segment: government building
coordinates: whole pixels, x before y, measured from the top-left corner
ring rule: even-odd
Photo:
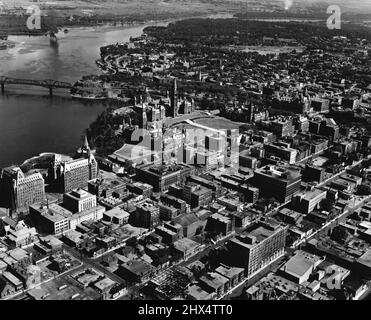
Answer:
[[[67,193],[75,189],[84,188],[88,186],[88,181],[92,180],[97,178],[98,174],[98,165],[96,160],[94,156],[91,152],[89,146],[86,141],[84,145],[81,149],[79,153],[82,157],[78,159],[67,161],[62,161],[60,155],[55,155],[49,171],[49,177],[58,188],[60,192]]]
[[[44,180],[40,173],[24,174],[20,168],[15,166],[13,166],[1,170],[0,177],[0,188],[1,196],[4,202],[4,205],[12,210],[27,208],[32,204],[39,202],[44,200],[45,189]]]

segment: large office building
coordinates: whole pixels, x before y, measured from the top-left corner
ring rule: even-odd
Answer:
[[[327,195],[327,190],[315,189],[313,191],[300,194],[296,195],[293,200],[295,208],[300,212],[304,214],[308,214],[318,207],[323,199],[325,199]]]
[[[50,204],[41,203],[30,206],[30,217],[34,224],[38,229],[39,231],[47,234],[60,235],[70,230],[70,219],[73,215],[71,211],[68,210],[57,204]]]
[[[93,195],[82,189],[77,189],[65,194],[64,194],[63,198],[64,206],[69,210],[74,213],[81,212],[85,210],[91,209],[91,208],[96,206],[97,204],[97,199],[95,195]]]
[[[70,219],[70,229],[74,230],[77,226],[83,222],[88,221],[95,221],[103,219],[103,214],[104,214],[106,210],[103,206],[98,205],[96,206],[91,208],[74,214],[72,216]]]
[[[329,110],[330,104],[330,100],[326,99],[317,98],[311,100],[311,107],[313,110],[314,111],[322,113],[328,112]]]
[[[340,136],[340,128],[333,119],[326,119],[321,122],[319,133],[321,135],[328,138],[329,141],[333,142],[338,140]]]
[[[228,251],[230,255],[230,261],[233,265],[245,268],[247,277],[251,277],[283,255],[285,251],[285,244],[287,228],[277,224],[259,223],[252,228],[249,233],[240,235],[236,237],[227,243]]]
[[[136,175],[137,179],[149,184],[153,186],[155,192],[166,192],[172,184],[179,184],[185,182],[186,178],[191,175],[194,170],[189,166],[184,164],[164,165],[151,165],[153,164],[136,168]]]
[[[80,224],[85,221],[92,221],[101,220],[105,211],[104,207],[98,205],[80,212],[74,213],[58,204],[49,204],[41,203],[30,206],[30,217],[37,228],[41,231],[49,234],[60,235],[70,230],[74,230]]]
[[[183,186],[183,199],[194,208],[202,206],[207,206],[212,200],[212,190],[203,186],[199,185],[195,183],[189,182],[189,183]]]
[[[254,181],[255,185],[259,188],[260,194],[265,197],[274,197],[278,201],[282,203],[289,202],[294,195],[300,190],[301,178],[301,174],[299,171],[285,167],[279,166],[268,165],[264,167],[254,171]]]
[[[85,158],[77,159],[65,162],[61,161],[56,154],[53,164],[52,162],[51,171],[50,169],[49,175],[56,183],[59,189],[64,193],[69,192],[75,189],[83,188],[88,186],[88,181],[92,180],[97,178],[98,174],[98,167],[97,162],[94,156],[90,154]]]
[[[264,147],[266,156],[272,155],[278,157],[282,160],[286,161],[290,164],[295,164],[298,152],[296,149],[295,149],[288,147],[281,143],[274,143],[272,144],[265,144]]]
[[[313,182],[311,181],[321,182],[324,180],[325,176],[325,172],[324,168],[313,165],[310,165],[308,163],[303,171],[303,180],[307,182]]]
[[[253,170],[257,168],[257,158],[254,157],[250,155],[250,151],[248,150],[243,150],[239,155],[239,165],[246,168],[253,169]]]
[[[72,190],[87,186],[89,180],[96,179],[98,171],[97,163],[94,157],[91,156],[87,159],[80,159],[65,163],[61,165],[61,173],[63,184],[63,188],[64,192],[68,192]]]
[[[157,226],[159,224],[160,220],[160,211],[159,207],[156,203],[149,201],[145,201],[136,205],[135,220],[135,222],[136,226],[149,229],[151,230]]]
[[[270,121],[270,129],[269,131],[273,132],[275,134],[280,137],[290,136],[292,135],[294,131],[293,120],[291,119],[276,119],[272,121]]]
[[[15,166],[3,169],[0,174],[0,187],[1,195],[7,207],[13,210],[24,208],[28,208],[31,204],[42,201],[44,198],[45,187],[43,178],[40,173],[24,174],[20,168]]]

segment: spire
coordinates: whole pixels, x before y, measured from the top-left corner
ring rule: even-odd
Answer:
[[[85,135],[83,147],[83,149],[87,150],[91,149],[90,148],[88,141],[87,136]]]
[[[77,155],[79,156],[83,156],[85,158],[89,157],[90,153],[91,155],[91,150],[89,145],[87,136],[85,135],[84,139],[84,143],[83,144],[77,151]]]

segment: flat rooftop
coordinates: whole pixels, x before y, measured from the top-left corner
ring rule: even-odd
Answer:
[[[17,286],[21,286],[22,284],[23,283],[19,279],[9,272],[8,271],[4,271],[1,275],[9,282],[14,285]]]
[[[129,217],[131,215],[128,212],[123,209],[119,207],[116,207],[112,209],[105,212],[104,215],[112,218],[115,217],[119,219],[124,219]]]
[[[145,201],[145,202],[140,203],[136,205],[136,207],[146,211],[157,211],[159,208],[157,204],[153,202],[149,201]]]
[[[371,249],[368,249],[357,261],[358,263],[363,265],[369,268],[371,268]]]
[[[186,168],[188,168],[189,167],[184,165],[178,164],[173,164],[171,165],[151,165],[147,167],[142,168],[140,168],[157,175],[159,176],[163,176],[168,175],[184,170]]]
[[[326,191],[319,189],[315,189],[312,191],[306,192],[304,195],[303,199],[307,200],[309,201],[318,197],[321,195],[326,194]]]
[[[286,273],[294,276],[299,278],[306,274],[308,271],[313,270],[313,269],[317,263],[321,261],[320,257],[299,251],[282,267],[282,270]]]
[[[294,210],[287,208],[283,208],[278,212],[281,214],[286,216],[291,217],[295,219],[301,216],[302,214]]]
[[[81,189],[77,189],[65,194],[65,196],[67,196],[74,199],[79,200],[81,200],[86,199],[92,197],[96,197],[85,190]]]
[[[46,205],[42,205],[36,204],[31,206],[33,209],[41,213],[41,215],[54,222],[57,222],[68,218],[72,216],[72,212],[57,204],[53,203],[54,204]]]
[[[8,255],[14,259],[18,261],[19,261],[27,257],[28,255],[27,251],[21,248],[16,248],[8,252]]]
[[[136,259],[127,262],[123,265],[125,268],[136,274],[144,274],[152,269],[152,265],[142,259]]]
[[[82,217],[91,214],[93,212],[95,212],[100,211],[105,212],[105,208],[102,206],[98,205],[96,206],[91,208],[77,213],[73,214],[72,218],[76,219],[78,217]]]
[[[246,232],[232,239],[233,240],[230,241],[248,248],[251,248],[267,239],[272,236],[278,232],[283,231],[284,227],[278,224],[273,226],[273,225],[268,227],[264,225],[257,225],[254,229],[249,232]]]
[[[239,274],[243,273],[245,269],[243,268],[233,267],[229,267],[221,265],[214,271],[220,274],[229,279],[239,275]]]
[[[206,284],[211,287],[216,289],[224,285],[230,281],[225,277],[215,272],[211,272],[205,275],[200,278],[200,281]]]
[[[285,182],[295,180],[300,178],[301,176],[300,172],[296,170],[284,167],[278,166],[268,165],[266,166],[255,170],[255,173],[258,174],[275,178]]]
[[[275,233],[274,230],[267,229],[266,227],[262,226],[261,226],[256,229],[250,232],[249,236],[254,236],[258,242],[261,242],[267,238],[268,238]]]
[[[178,239],[175,243],[174,241],[174,247],[178,250],[182,252],[186,252],[190,250],[194,249],[200,246],[200,244],[188,238],[183,238],[179,240]]]
[[[115,285],[117,283],[106,276],[105,278],[95,283],[94,285],[98,290],[103,291]]]
[[[190,285],[187,289],[187,294],[191,296],[193,298],[197,300],[210,300],[211,296],[210,293],[209,293],[205,291],[197,285]]]

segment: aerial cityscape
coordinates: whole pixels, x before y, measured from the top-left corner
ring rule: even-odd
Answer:
[[[151,300],[223,301],[248,300],[371,300],[371,1],[331,0],[107,0],[103,1],[65,0],[2,0],[0,7],[0,300],[141,300],[139,314],[169,316],[181,310],[153,309],[144,303]],[[232,304],[209,310],[209,314],[231,314]]]

